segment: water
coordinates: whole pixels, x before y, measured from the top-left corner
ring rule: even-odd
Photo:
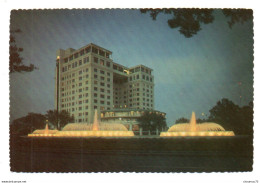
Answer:
[[[252,138],[243,136],[238,136],[234,137],[224,137],[202,138],[195,137],[177,138],[140,138],[136,137],[128,138],[41,138],[34,139],[30,138],[25,138],[11,139],[11,171],[20,172],[117,172],[121,171],[126,172],[211,172],[216,171],[220,172],[229,171],[252,171],[253,153]]]

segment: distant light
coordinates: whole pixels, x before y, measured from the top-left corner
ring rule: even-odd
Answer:
[[[57,56],[57,59],[60,59],[60,56]]]

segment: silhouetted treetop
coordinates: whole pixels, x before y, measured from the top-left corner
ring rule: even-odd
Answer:
[[[242,24],[247,21],[251,19],[253,19],[253,11],[250,9],[224,9],[222,10],[223,14],[227,17],[230,17],[230,21],[228,21],[228,24],[231,29],[232,27],[235,23],[242,23]]]
[[[10,66],[9,64],[10,73],[18,72],[22,72],[22,71],[26,72],[30,72],[37,68],[32,64],[31,64],[28,66],[24,65],[23,60],[23,59],[20,55],[20,54],[23,50],[23,48],[17,46],[16,44],[16,40],[14,35],[15,33],[19,33],[23,32],[19,29],[15,29],[17,30],[11,30],[10,33],[10,37],[9,54],[10,52],[9,60],[10,58],[9,62]]]
[[[198,33],[201,29],[201,24],[208,24],[213,22],[214,18],[213,13],[214,9],[185,9],[187,8],[179,9],[172,8],[168,9],[140,9],[141,13],[145,13],[149,12],[152,19],[156,20],[158,14],[161,13],[168,14],[172,14],[172,18],[168,20],[168,26],[173,29],[178,28],[179,28],[179,32],[185,36],[187,38],[189,38]],[[229,23],[228,24],[231,29],[233,25],[238,22],[243,23],[253,18],[252,10],[242,9],[223,9],[222,11],[225,16],[230,18],[231,20],[227,22]]]

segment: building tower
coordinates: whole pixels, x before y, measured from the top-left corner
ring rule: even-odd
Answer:
[[[65,110],[75,117],[75,122],[83,122],[92,123],[95,108],[100,111],[118,109],[131,109],[154,110],[154,78],[152,74],[152,69],[142,65],[129,68],[114,62],[111,58],[112,52],[106,49],[91,43],[81,48],[76,50],[72,48],[65,50],[61,49],[57,50],[55,86],[55,110],[60,111]]]

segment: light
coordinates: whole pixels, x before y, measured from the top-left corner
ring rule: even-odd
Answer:
[[[57,56],[57,59],[60,59],[60,56]]]

